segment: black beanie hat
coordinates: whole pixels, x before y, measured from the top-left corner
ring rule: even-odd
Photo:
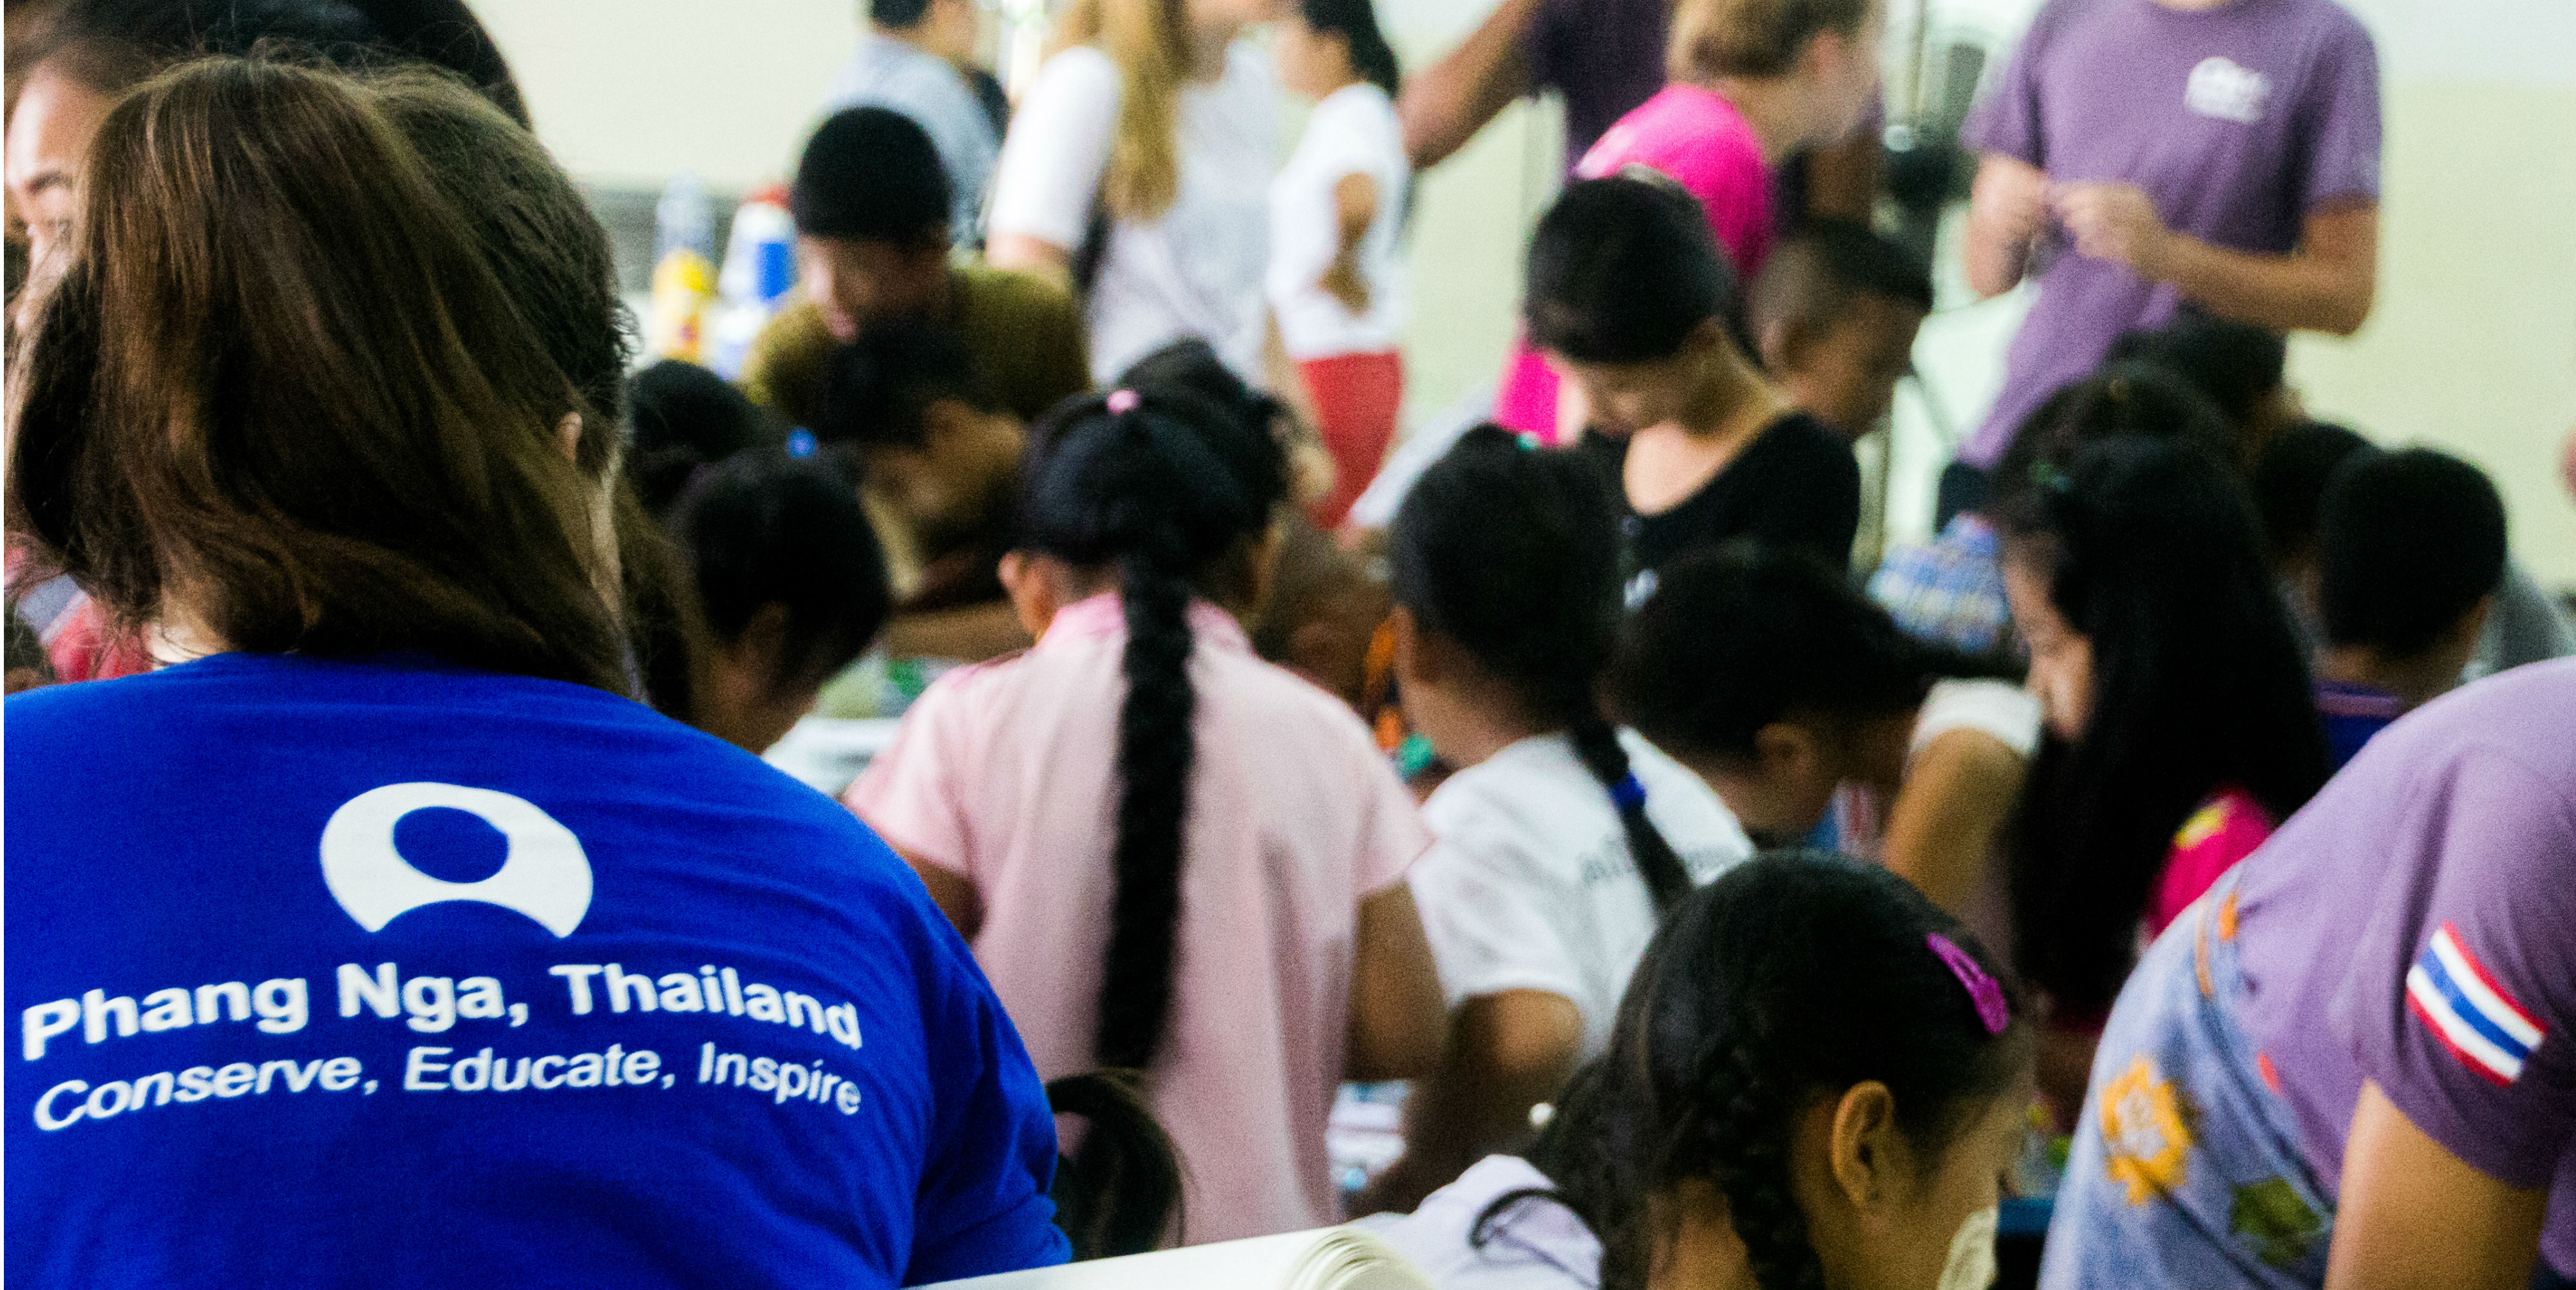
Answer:
[[[836,113],[818,128],[802,154],[791,195],[791,210],[800,234],[871,241],[947,243],[952,189],[928,133],[904,114],[880,107],[856,107]]]

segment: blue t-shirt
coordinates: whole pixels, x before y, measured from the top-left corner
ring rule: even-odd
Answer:
[[[1017,1035],[965,948],[900,861],[843,809],[737,750],[607,693],[570,684],[460,670],[413,657],[346,662],[235,653],[132,678],[39,690],[7,700],[8,1006],[17,1023],[7,1082],[7,1280],[23,1286],[894,1286],[1062,1261],[1048,1196],[1056,1139],[1042,1090]]]

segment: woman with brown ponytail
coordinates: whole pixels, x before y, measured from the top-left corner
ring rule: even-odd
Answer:
[[[903,853],[972,945],[1046,1079],[1102,1067],[1139,1069],[1189,1174],[1178,1240],[1194,1244],[1316,1227],[1341,1217],[1325,1149],[1325,1125],[1339,1081],[1427,1075],[1442,1026],[1437,980],[1403,874],[1429,841],[1409,796],[1357,718],[1328,693],[1255,656],[1238,621],[1264,599],[1285,485],[1284,455],[1268,428],[1188,389],[1165,383],[1069,403],[1036,428],[1023,472],[1020,545],[1001,568],[1034,649],[943,676],[911,710],[897,739],[846,800]]]
[[[1103,384],[1146,355],[1184,336],[1205,339],[1241,378],[1262,384],[1267,331],[1264,281],[1269,255],[1267,196],[1278,163],[1277,88],[1268,55],[1237,39],[1246,27],[1277,18],[1277,0],[1074,0],[1058,22],[1055,53],[1040,70],[1006,139],[994,178],[986,257],[995,267],[1039,271],[1070,280],[1087,307],[1093,376]]]

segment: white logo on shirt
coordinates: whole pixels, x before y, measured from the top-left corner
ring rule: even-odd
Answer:
[[[2260,122],[2271,86],[2268,78],[2223,56],[2213,56],[2198,63],[2188,78],[2185,98],[2187,109],[2200,115],[2247,124]]]
[[[323,876],[331,895],[364,930],[376,933],[401,914],[429,904],[458,901],[486,903],[513,910],[539,923],[559,938],[570,935],[584,919],[593,894],[592,871],[576,835],[533,804],[507,793],[434,782],[385,785],[350,800],[334,813],[321,835],[320,853]],[[505,835],[508,850],[500,870],[478,882],[454,884],[423,873],[402,857],[394,842],[395,825],[410,812],[433,807],[461,810],[477,816]]]

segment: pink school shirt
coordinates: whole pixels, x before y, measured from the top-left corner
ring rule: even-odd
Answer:
[[[1667,86],[1616,122],[1578,162],[1572,171],[1578,180],[1610,177],[1635,164],[1668,177],[1699,201],[1720,247],[1726,251],[1741,283],[1749,284],[1770,251],[1773,234],[1769,175],[1755,133],[1739,112],[1720,95],[1698,86],[1676,83]],[[1496,422],[1553,443],[1557,433],[1557,379],[1542,357],[1522,339],[1516,339],[1505,381],[1497,396]]]
[[[1256,657],[1236,621],[1210,604],[1191,604],[1195,744],[1171,1013],[1152,1075],[1154,1107],[1190,1172],[1184,1242],[1197,1244],[1305,1229],[1340,1221],[1325,1143],[1327,1119],[1341,1077],[1358,903],[1395,885],[1431,841],[1413,801],[1356,716],[1323,690]],[[1045,1080],[1091,1069],[1112,901],[1117,722],[1125,690],[1121,661],[1126,635],[1120,598],[1108,593],[1063,609],[1031,651],[942,676],[909,711],[895,741],[848,794],[846,803],[907,857],[961,875],[976,887],[985,915],[970,945]]]

